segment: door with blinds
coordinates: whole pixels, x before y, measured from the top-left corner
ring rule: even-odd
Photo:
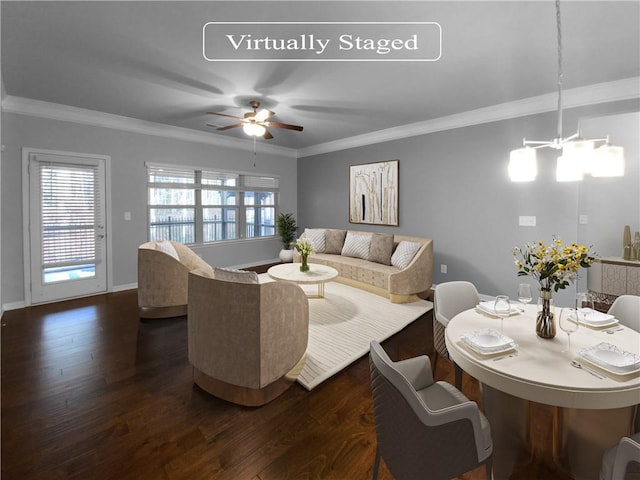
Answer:
[[[31,303],[39,303],[105,292],[107,288],[107,278],[105,212],[105,158],[90,158],[53,154],[29,153],[29,219],[31,287]]]

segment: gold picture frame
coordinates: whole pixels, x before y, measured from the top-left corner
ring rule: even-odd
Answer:
[[[389,160],[380,162],[352,165],[350,166],[349,181],[349,223],[379,225],[398,226],[398,184],[399,160]]]

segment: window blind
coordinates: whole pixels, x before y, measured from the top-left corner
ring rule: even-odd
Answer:
[[[97,263],[101,257],[99,246],[102,242],[96,242],[97,235],[102,234],[103,219],[99,218],[100,207],[98,203],[101,196],[96,193],[99,188],[97,167],[65,164],[40,163],[41,202],[42,254],[43,268],[83,265],[89,263]]]

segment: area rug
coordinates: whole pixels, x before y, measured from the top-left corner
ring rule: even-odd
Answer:
[[[369,352],[370,340],[382,341],[395,334],[433,308],[433,304],[425,300],[404,304],[393,304],[387,299],[360,289],[334,282],[330,282],[325,285],[325,298],[309,298],[310,325],[308,345],[305,360],[297,380],[306,389],[311,390],[361,357]],[[308,294],[316,294],[318,289],[315,285],[301,286]]]

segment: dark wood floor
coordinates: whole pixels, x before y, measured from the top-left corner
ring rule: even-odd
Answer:
[[[245,408],[216,399],[193,385],[187,355],[186,318],[148,321],[138,320],[136,290],[5,312],[2,318],[1,347],[2,480],[52,479],[230,479],[267,480],[300,479],[370,479],[376,442],[366,356],[309,393],[296,383],[282,396],[262,408]],[[431,314],[426,315],[383,344],[395,359],[432,352]],[[447,361],[439,361],[436,378],[452,381],[453,374]],[[479,390],[477,383],[465,375],[464,392],[477,400]],[[554,478],[549,472],[531,468],[523,478]],[[460,478],[482,479],[482,468]],[[383,464],[380,480],[392,478]]]

